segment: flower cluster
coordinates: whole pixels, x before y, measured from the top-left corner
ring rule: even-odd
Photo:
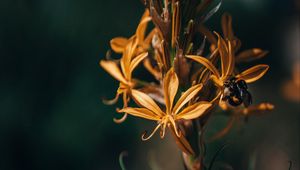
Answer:
[[[160,138],[164,137],[167,128],[171,131],[179,147],[185,154],[196,156],[202,148],[198,148],[189,142],[190,126],[197,126],[200,132],[206,124],[208,119],[218,109],[232,117],[225,128],[213,137],[215,139],[227,133],[237,116],[246,116],[274,109],[271,103],[260,103],[252,106],[252,96],[248,84],[252,83],[263,77],[270,67],[264,64],[254,66],[244,71],[240,72],[237,65],[260,58],[266,55],[267,51],[255,48],[239,52],[241,42],[234,34],[232,27],[232,17],[226,13],[222,16],[221,24],[222,30],[222,35],[216,32],[212,32],[206,28],[204,23],[219,9],[221,2],[212,8],[212,0],[197,1],[193,0],[182,1],[178,0],[167,0],[161,1],[145,0],[144,4],[146,8],[134,34],[131,38],[117,37],[111,40],[110,44],[113,52],[123,55],[118,59],[108,59],[100,61],[100,66],[120,83],[114,99],[109,101],[105,100],[105,104],[115,104],[120,96],[122,96],[124,106],[116,111],[123,115],[121,119],[113,119],[118,123],[124,122],[128,114],[134,116],[154,121],[157,125],[149,135],[145,132],[142,136],[142,140],[148,140],[160,129]],[[134,78],[131,73],[141,64],[157,81],[151,82]],[[155,26],[151,29],[147,28],[150,21]],[[131,98],[135,103],[135,107],[129,106]]]

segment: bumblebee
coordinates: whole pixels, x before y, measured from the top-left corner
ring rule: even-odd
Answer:
[[[223,100],[226,100],[230,105],[234,106],[238,106],[242,104],[246,107],[248,107],[251,103],[252,105],[252,97],[249,91],[248,92],[248,87],[245,81],[243,80],[238,80],[238,79],[234,77],[232,78],[231,78],[224,83],[224,95]]]

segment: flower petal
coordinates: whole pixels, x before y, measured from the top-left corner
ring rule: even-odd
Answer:
[[[215,75],[219,78],[220,78],[220,75],[216,67],[207,59],[201,56],[191,55],[186,55],[186,57],[191,59],[203,65],[207,68]]]
[[[136,103],[148,109],[154,113],[155,114],[159,116],[163,116],[164,114],[157,104],[146,94],[137,90],[133,89],[131,95],[132,93],[132,96]]]
[[[149,16],[149,12],[150,11],[146,10],[143,17],[142,18],[137,28],[136,33],[137,39],[139,43],[143,42],[144,41],[145,33],[147,26],[149,21],[151,21],[151,17]]]
[[[267,53],[268,55],[268,51],[264,51],[264,50],[257,48],[252,48],[254,49],[250,49],[240,52],[236,57],[236,62],[247,62],[258,59],[264,57]]]
[[[166,112],[167,114],[171,113],[172,108],[173,106],[173,102],[177,92],[179,84],[179,81],[177,76],[175,72],[173,66],[167,73],[164,78],[163,81],[164,97],[165,95],[166,109],[167,110]]]
[[[203,86],[202,84],[198,84],[196,85],[195,85],[190,88],[185,92],[184,92],[178,100],[173,109],[173,114],[177,114],[182,107],[188,102],[196,95],[197,95],[200,90],[201,90]]]
[[[125,52],[124,50],[123,55],[120,62],[121,62],[121,66],[124,76],[127,78],[131,77],[130,69],[130,65],[132,58],[137,46],[137,40],[135,35],[129,39],[128,43],[125,48]]]
[[[231,75],[230,70],[233,70],[232,65],[234,66],[232,59],[233,59],[233,54],[231,50],[232,50],[230,42],[229,43],[228,48],[224,39],[216,32],[215,33],[218,37],[218,47],[220,55],[221,61],[221,67],[222,73],[221,77],[223,78],[228,76],[230,73]],[[229,47],[230,45],[230,49],[231,53],[229,55]]]
[[[214,75],[211,75],[210,78],[215,84],[216,85],[219,87],[223,87],[223,81],[222,81]]]
[[[157,79],[155,80],[161,80],[161,74],[158,69],[157,70],[154,66],[153,67],[149,58],[146,58],[143,63],[144,67]]]
[[[133,71],[136,67],[142,60],[148,56],[148,52],[145,52],[141,54],[136,57],[131,61],[130,66],[130,73],[134,72]]]
[[[212,104],[208,102],[206,102],[202,101],[204,102],[199,102],[187,107],[176,116],[176,120],[181,119],[193,119],[197,118],[203,114],[206,110],[212,106]]]
[[[226,78],[233,73],[235,66],[235,59],[233,50],[232,46],[231,41],[228,40],[227,42],[228,44],[228,65],[226,69],[225,67],[226,71],[225,73],[226,77]]]
[[[154,28],[147,36],[144,40],[144,45],[145,45],[149,46],[151,42],[153,37],[154,37],[155,33],[156,35],[158,31],[157,32],[157,28]]]
[[[236,78],[244,80],[248,83],[251,83],[259,79],[268,71],[269,67],[270,66],[266,65],[260,64],[262,65],[257,65],[246,70],[236,76]]]
[[[116,79],[124,84],[128,84],[127,80],[125,79],[120,70],[117,64],[113,61],[109,61],[101,60],[100,62],[100,66]]]
[[[139,117],[146,119],[153,120],[157,121],[161,119],[160,118],[159,116],[155,114],[151,111],[145,108],[135,108],[127,107],[125,108],[124,108],[120,110],[117,111],[123,113],[121,112],[127,113],[134,116]]]
[[[118,53],[122,53],[124,50],[128,42],[128,39],[124,37],[115,37],[117,38],[113,38],[110,42],[111,48],[112,48],[114,52]]]

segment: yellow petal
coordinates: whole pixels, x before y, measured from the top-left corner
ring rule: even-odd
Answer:
[[[194,97],[195,97],[202,88],[204,86],[201,84],[197,84],[199,85],[195,85],[190,88],[185,92],[182,95],[178,100],[173,109],[173,114],[177,114],[182,107],[187,103]]]
[[[222,81],[214,75],[211,75],[210,77],[211,81],[212,79],[216,86],[217,85],[219,87],[223,87],[223,81]]]
[[[142,60],[148,56],[148,54],[149,53],[145,52],[141,54],[136,57],[131,61],[130,66],[130,75],[136,67]]]
[[[252,48],[254,49],[250,49],[240,52],[236,57],[236,62],[246,62],[258,59],[264,57],[267,53],[268,55],[268,51],[265,51],[261,49],[257,48]]]
[[[158,70],[153,67],[149,58],[146,58],[143,63],[144,67],[158,80],[161,80],[161,74]]]
[[[149,12],[148,12],[148,16],[143,18],[142,19],[137,28],[136,33],[137,39],[139,43],[140,43],[144,41],[145,33],[147,26],[149,21],[151,21],[151,17],[149,17]],[[145,10],[147,11],[149,10]]]
[[[186,55],[186,57],[191,59],[203,65],[207,68],[215,75],[219,78],[220,78],[220,75],[216,67],[207,59],[201,56],[191,55]]]
[[[115,37],[117,38],[113,38],[110,42],[111,48],[112,48],[114,52],[119,53],[123,53],[124,50],[128,42],[128,39],[123,37]]]
[[[163,86],[166,105],[166,113],[169,114],[171,113],[172,108],[174,99],[176,95],[178,89],[179,83],[178,77],[177,76],[175,72],[173,66],[167,73],[164,78],[163,81]]]
[[[101,60],[100,62],[100,66],[104,69],[111,75],[116,79],[124,84],[128,84],[127,80],[125,79],[120,70],[117,64],[113,61],[107,61]]]
[[[227,77],[228,75],[229,70],[234,70],[231,68],[232,64],[233,60],[232,62],[233,57],[232,56],[232,52],[230,56],[229,54],[229,48],[228,50],[227,45],[223,38],[217,33],[215,31],[215,33],[218,37],[218,47],[220,55],[221,61],[221,67],[222,73],[221,77]],[[230,50],[232,50],[231,48]]]
[[[127,107],[125,108],[124,108],[118,111],[119,112],[123,113],[121,112],[127,113],[134,116],[139,117],[146,119],[153,120],[157,121],[160,120],[160,117],[155,114],[151,111],[145,108],[135,108]]]
[[[235,61],[234,52],[232,46],[231,41],[228,40],[227,42],[228,44],[228,65],[226,69],[225,67],[226,71],[226,73],[225,74],[227,79],[227,76],[232,74],[234,70],[235,66]]]
[[[137,41],[136,36],[134,36],[130,38],[128,44],[127,44],[124,52],[120,62],[121,62],[121,66],[123,73],[126,78],[129,78],[131,76],[130,69],[130,65],[132,58],[137,46]]]
[[[238,75],[237,74],[236,78],[244,80],[248,83],[251,83],[259,79],[266,73],[269,68],[269,67],[270,66],[266,65],[260,64],[262,65],[257,65],[248,69],[244,71]]]
[[[176,116],[176,120],[181,119],[193,119],[197,118],[203,114],[208,109],[212,106],[212,104],[208,102],[199,102],[194,104],[190,106],[189,106],[182,111]]]
[[[158,28],[154,28],[147,36],[144,40],[144,45],[145,43],[148,47],[149,46],[151,42],[154,35],[158,32],[157,29]]]
[[[159,116],[163,116],[164,114],[157,104],[146,94],[137,90],[133,89],[132,92],[132,96],[136,103],[148,109],[154,113],[155,114]]]

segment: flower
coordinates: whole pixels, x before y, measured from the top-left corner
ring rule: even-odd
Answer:
[[[122,57],[120,60],[121,71],[118,64],[116,61],[106,60],[101,60],[100,62],[100,66],[105,70],[112,76],[117,80],[120,82],[115,98],[109,101],[106,101],[107,104],[113,104],[118,100],[119,96],[119,95],[123,94],[123,102],[124,106],[122,107],[127,107],[127,104],[131,93],[131,89],[135,87],[135,83],[132,78],[132,73],[137,66],[143,59],[147,57],[148,53],[146,52],[142,53],[135,57],[134,56],[137,44],[137,40],[135,36],[132,37],[132,38],[127,41],[129,41],[125,49]],[[114,119],[115,122],[119,123],[123,122],[126,118],[126,114],[120,119]]]
[[[254,66],[238,74],[234,74],[235,64],[235,60],[234,53],[232,48],[232,44],[230,40],[225,41],[218,33],[214,33],[218,36],[218,43],[217,41],[218,48],[214,50],[213,54],[214,53],[219,52],[221,61],[221,74],[218,70],[211,61],[210,61],[204,57],[200,56],[192,55],[186,55],[186,57],[191,59],[203,65],[213,73],[210,77],[218,88],[220,89],[220,92],[215,99],[216,99],[221,95],[220,99],[224,99],[223,98],[225,91],[225,86],[226,82],[233,78],[237,80],[242,80],[246,82],[246,83],[250,83],[254,82],[259,79],[266,73],[270,66],[262,64]]]
[[[137,53],[141,53],[146,51],[149,47],[150,46],[153,35],[156,33],[156,29],[154,29],[150,32],[146,38],[145,39],[145,34],[148,24],[149,21],[151,21],[151,19],[148,8],[146,9],[142,17],[134,35],[132,36],[136,36],[137,40],[138,47]],[[129,42],[129,40],[133,37],[129,38],[121,37],[115,37],[117,38],[113,38],[110,42],[111,47],[115,53],[123,53],[126,47],[126,46]]]
[[[161,138],[163,138],[165,134],[165,130],[167,126],[171,129],[173,129],[177,137],[180,137],[181,135],[176,124],[176,121],[182,119],[188,120],[197,118],[203,114],[207,109],[211,107],[211,103],[203,101],[192,104],[183,109],[183,106],[188,103],[191,99],[195,97],[202,88],[202,84],[198,84],[191,87],[185,92],[181,96],[177,101],[175,105],[173,105],[174,100],[177,93],[178,88],[179,84],[178,78],[173,68],[171,68],[164,77],[163,82],[163,88],[165,104],[166,108],[163,112],[160,107],[146,94],[137,90],[133,89],[131,93],[133,98],[137,104],[141,106],[141,108],[135,108],[129,107],[119,110],[119,112],[124,112],[134,116],[139,117],[150,120],[157,121],[158,125],[154,129],[150,135],[146,138],[146,131],[142,136],[142,140],[147,140],[151,138],[159,128],[161,129],[160,134]]]
[[[235,36],[234,33],[232,26],[232,18],[230,14],[226,13],[225,12],[222,16],[221,23],[222,31],[224,39],[231,41],[233,51],[238,54],[235,55],[235,59],[237,63],[244,62],[246,62],[258,59],[264,57],[269,52],[258,48],[253,48],[238,52],[241,46],[241,42],[240,39]],[[211,44],[210,50],[211,49],[212,51],[216,48],[217,44],[217,40],[213,34],[213,33],[208,30],[207,28],[202,25],[199,27],[199,31],[203,33]]]

